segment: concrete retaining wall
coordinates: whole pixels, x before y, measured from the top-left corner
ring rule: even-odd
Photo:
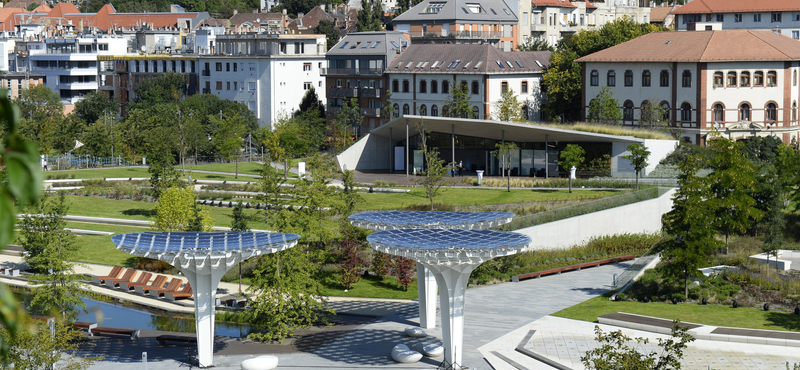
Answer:
[[[387,138],[382,137],[370,134],[367,134],[354,144],[336,157],[337,162],[341,170],[384,170],[389,169],[389,142]]]
[[[648,159],[648,165],[642,172],[639,177],[643,177],[654,170],[658,163],[675,149],[678,144],[678,140],[667,140],[645,139],[644,144],[651,153]],[[612,177],[635,177],[635,170],[628,159],[621,158],[622,156],[631,154],[627,149],[628,143],[622,143],[614,142],[612,145],[612,160],[611,158]]]
[[[531,245],[531,250],[542,250],[566,248],[585,243],[594,237],[630,233],[653,233],[661,230],[661,216],[672,209],[672,198],[676,189],[671,189],[658,198],[579,216],[521,229],[515,231],[532,237],[533,241]]]

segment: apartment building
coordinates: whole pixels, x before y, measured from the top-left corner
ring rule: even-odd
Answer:
[[[357,99],[363,119],[359,129],[359,136],[370,132],[388,120],[381,117],[382,108],[386,100],[387,82],[385,78],[385,69],[397,55],[409,45],[410,41],[408,34],[400,32],[386,31],[376,32],[350,33],[340,40],[326,55],[326,67],[322,69],[322,74],[325,78],[325,84],[327,100],[327,118],[329,123],[333,120],[345,101],[353,98]]]
[[[776,0],[705,0],[701,1],[692,1],[670,12],[676,17],[676,27],[678,31],[713,29],[730,30],[771,30],[796,39],[800,39],[800,4],[794,1]]]
[[[716,133],[731,139],[739,139],[751,136],[777,136],[787,143],[798,140],[798,102],[800,95],[798,76],[800,69],[800,44],[789,37],[769,31],[731,30],[725,31],[662,32],[649,34],[578,59],[582,66],[583,85],[582,92],[583,118],[587,116],[590,103],[605,86],[609,87],[620,104],[623,125],[639,127],[643,105],[658,104],[666,110],[665,118],[673,131],[679,133],[685,141],[700,144],[709,140],[709,134]]]
[[[522,105],[522,118],[531,121],[541,121],[545,97],[541,90],[542,72],[549,64],[550,52],[503,52],[489,45],[463,45],[453,44],[445,45],[420,44],[412,45],[392,62],[386,71],[389,81],[393,104],[398,115],[441,116],[442,107],[450,93],[451,87],[455,84],[466,84],[471,95],[469,99],[473,113],[471,118],[480,119],[492,117],[492,105],[500,99],[502,94],[509,89],[513,90]]]

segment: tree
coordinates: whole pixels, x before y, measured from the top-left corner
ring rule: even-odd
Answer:
[[[118,103],[106,93],[101,91],[87,93],[80,101],[75,104],[74,114],[88,124],[93,123],[101,119],[105,119],[108,117],[116,118],[116,114],[118,109]]]
[[[688,332],[688,327],[680,326],[678,321],[674,321],[672,331],[672,337],[666,340],[658,338],[658,345],[661,350],[648,353],[642,353],[634,347],[627,344],[634,341],[639,346],[649,343],[647,338],[637,338],[633,339],[623,334],[621,330],[616,331],[605,334],[599,326],[595,326],[596,340],[601,346],[586,352],[581,358],[582,363],[587,369],[602,370],[638,370],[642,369],[661,370],[681,369],[680,361],[683,357],[683,351],[687,348],[687,344],[695,340]]]
[[[342,173],[342,188],[339,193],[340,195],[342,206],[338,213],[340,215],[342,222],[348,224],[347,219],[353,212],[357,204],[365,201],[355,188],[356,184],[353,170],[344,170]]]
[[[568,144],[564,150],[560,152],[560,156],[559,167],[566,169],[570,173],[569,180],[569,193],[572,193],[572,180],[571,171],[572,167],[578,168],[583,162],[585,153],[584,149],[580,146],[576,144]]]
[[[383,30],[381,23],[381,19],[380,15],[376,18],[374,10],[374,6],[380,7],[380,1],[361,0],[362,9],[358,11],[357,20],[357,32],[379,31]]]
[[[266,128],[262,129],[259,135],[263,141],[263,146],[267,148],[270,158],[265,165],[273,166],[272,162],[280,163],[284,162],[284,179],[288,179],[288,159],[286,150],[282,145],[281,147],[279,129],[282,124],[282,120],[279,120],[277,126],[272,131]]]
[[[44,201],[34,210],[24,217],[20,225],[20,232],[23,240],[21,244],[26,248],[25,260],[36,273],[28,278],[28,284],[32,286],[32,296],[31,305],[45,312],[56,311],[64,318],[69,318],[76,314],[76,310],[85,306],[81,298],[85,295],[80,284],[81,276],[75,274],[73,262],[80,248],[76,243],[75,237],[70,231],[65,229],[66,223],[63,217],[68,213],[68,207],[63,193],[57,200],[49,199]]]
[[[647,127],[654,130],[659,130],[666,129],[669,122],[667,118],[668,109],[660,104],[656,99],[649,99],[642,103],[640,111],[640,125],[643,127]]]
[[[444,160],[439,157],[439,152],[435,148],[427,146],[427,141],[429,133],[426,129],[423,123],[418,123],[416,128],[419,134],[422,151],[424,158],[425,166],[421,173],[418,173],[423,177],[412,179],[416,184],[424,187],[426,196],[430,200],[431,211],[434,211],[433,199],[441,193],[443,187],[451,183],[445,179],[448,170]]]
[[[247,220],[244,214],[244,207],[242,202],[238,202],[233,209],[233,218],[231,226],[231,232],[249,232],[250,230],[248,226]],[[242,293],[241,286],[241,281],[242,275],[241,266],[244,261],[243,261],[238,264],[239,286],[239,293]]]
[[[501,98],[493,104],[493,107],[496,112],[493,119],[506,122],[522,122],[521,105],[517,98],[512,88],[507,88],[506,91],[501,94]]]
[[[235,169],[235,178],[238,178],[238,166],[240,153],[244,143],[243,139],[246,129],[239,114],[218,119],[212,116],[211,120],[217,127],[212,138],[212,142],[222,157],[228,160],[234,160],[236,164]]]
[[[78,352],[82,334],[71,326],[57,321],[52,330],[47,322],[38,321],[31,323],[31,331],[22,331],[14,336],[10,334],[6,327],[0,327],[0,337],[3,342],[11,343],[11,350],[8,355],[5,365],[15,369],[24,370],[37,370],[54,369],[57,363],[58,369],[69,370],[82,370],[90,368],[96,361],[103,360],[102,356],[92,357]]]
[[[493,153],[500,161],[502,169],[506,171],[507,185],[507,191],[510,192],[510,166],[512,162],[513,155],[518,153],[519,148],[516,143],[510,142],[505,142],[496,144],[496,149]]]
[[[605,124],[616,124],[622,117],[618,102],[613,96],[613,93],[608,86],[603,86],[600,93],[590,103],[588,120],[594,122]]]
[[[697,172],[705,161],[701,156],[695,154],[679,165],[678,188],[673,198],[673,209],[662,217],[663,230],[674,238],[663,244],[662,253],[663,259],[668,262],[665,267],[665,275],[684,280],[684,296],[688,300],[688,284],[689,278],[698,275],[698,268],[708,263],[711,253],[722,243],[716,239],[716,215],[720,204],[713,199],[714,195],[711,189],[710,178],[697,176]]]
[[[315,109],[319,117],[323,119],[325,118],[325,111],[324,104],[320,100],[316,92],[313,86],[307,90],[302,99],[299,106],[298,114]]]
[[[0,162],[3,166],[0,170],[0,249],[4,249],[13,236],[17,214],[15,206],[23,208],[38,201],[42,187],[42,175],[39,165],[39,156],[35,147],[32,143],[26,141],[19,135],[19,109],[4,95],[0,95],[0,126],[2,130],[0,137]],[[0,321],[7,335],[0,336],[0,353],[3,359],[9,359],[9,345],[24,331],[21,318],[26,314],[6,285],[2,284],[0,288]]]
[[[141,109],[148,110],[160,104],[171,103],[174,105],[179,103],[184,93],[186,80],[184,75],[180,73],[169,72],[152,79],[144,79],[134,88],[135,98],[131,104],[129,109]]]
[[[363,118],[361,114],[359,104],[357,99],[351,98],[349,103],[347,99],[343,99],[343,103],[341,109],[339,110],[333,123],[333,132],[334,152],[336,153],[340,153],[349,147],[354,142],[351,138],[350,129],[354,130],[360,127]]]
[[[343,225],[342,230],[343,237],[339,245],[337,253],[339,274],[340,274],[342,285],[347,289],[351,289],[352,285],[359,282],[361,277],[361,271],[365,265],[364,250],[364,243],[358,237],[358,231],[347,225]]]
[[[170,188],[181,188],[185,187],[185,183],[181,179],[180,174],[173,166],[171,162],[152,160],[147,171],[151,174],[150,182],[152,189],[152,196],[157,199],[159,198],[164,190]]]
[[[326,35],[326,44],[328,50],[332,49],[338,42],[340,37],[340,33],[332,21],[326,19],[322,19],[316,27],[314,33],[318,34],[322,34]]]
[[[640,189],[639,188],[639,177],[642,170],[648,166],[647,161],[651,153],[644,144],[640,143],[635,143],[627,146],[628,155],[623,155],[622,158],[629,160],[633,166],[636,174],[636,190]]]
[[[381,113],[381,117],[384,121],[385,124],[395,118],[398,114],[391,99],[392,93],[387,88],[386,93],[386,99],[385,104],[382,108]]]
[[[473,116],[472,104],[469,101],[472,97],[466,82],[457,83],[455,79],[451,82],[450,93],[442,106],[442,117],[463,118],[478,118]]]
[[[85,151],[85,153],[102,157],[107,157],[111,156],[112,141],[111,140],[111,133],[108,126],[101,119],[90,124],[86,129],[80,139],[84,145],[81,149]]]
[[[392,256],[392,262],[391,266],[392,274],[398,279],[398,283],[407,291],[411,284],[415,280],[413,276],[415,269],[415,262],[411,259],[400,256]]]
[[[164,231],[210,231],[213,226],[214,221],[210,214],[207,210],[200,210],[196,203],[196,196],[192,188],[188,187],[184,188],[171,187],[164,190],[159,198],[155,208],[156,214],[152,226],[155,230]],[[199,230],[188,230],[191,229],[197,229],[197,225],[200,225]]]
[[[22,120],[19,123],[19,128],[21,133],[35,143],[43,153],[47,153],[52,147],[52,143],[55,125],[63,118],[63,107],[60,96],[51,90],[43,84],[39,84],[20,91],[19,96],[15,101],[19,108]]]
[[[544,37],[531,37],[526,39],[525,43],[519,47],[519,51],[547,51],[554,52],[555,50],[547,41]]]

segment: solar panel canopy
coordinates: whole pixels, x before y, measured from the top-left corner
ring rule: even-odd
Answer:
[[[111,239],[118,249],[134,255],[175,254],[205,256],[266,250],[275,249],[281,250],[295,245],[300,238],[298,234],[284,233],[244,232],[143,232],[113,235]]]
[[[488,230],[429,229],[396,229],[376,232],[366,238],[372,245],[395,250],[415,253],[424,252],[447,252],[451,251],[466,252],[481,252],[515,250],[527,247],[533,240],[527,235],[511,232]]]
[[[377,230],[402,229],[485,229],[505,224],[511,221],[515,214],[508,212],[460,212],[438,211],[374,211],[355,214],[348,217],[352,225],[366,229]]]

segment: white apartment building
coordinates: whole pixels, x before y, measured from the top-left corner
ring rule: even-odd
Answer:
[[[800,3],[795,1],[779,0],[704,0],[702,1],[692,1],[674,10],[670,14],[676,15],[676,30],[680,31],[712,29],[731,30],[771,30],[796,39],[800,39]]]
[[[59,95],[67,110],[85,95],[98,89],[98,55],[118,55],[127,54],[128,41],[120,37],[81,37],[77,38],[63,38],[45,39],[40,50],[28,49],[30,68],[30,72],[44,75],[44,84]]]
[[[582,64],[583,82],[582,93],[583,119],[587,116],[590,103],[604,87],[608,86],[621,106],[624,125],[639,126],[642,106],[654,102],[667,109],[666,115],[670,128],[686,141],[701,144],[718,134],[731,139],[739,139],[751,136],[777,136],[787,143],[796,142],[800,127],[798,119],[798,102],[800,95],[797,76],[800,71],[800,43],[770,31],[731,30],[727,31],[668,32],[652,33],[579,59]]]
[[[269,127],[282,116],[290,115],[296,111],[306,91],[313,87],[316,91],[321,101],[326,102],[324,79],[320,73],[325,66],[326,36],[314,34],[259,34],[255,35],[216,35],[215,55],[202,55],[197,58],[201,69],[200,86],[202,93],[215,94],[221,98],[239,102],[248,106],[255,115],[260,126]]]
[[[525,120],[538,121],[542,119],[541,111],[544,104],[544,96],[540,88],[543,70],[549,63],[549,52],[503,52],[487,44],[482,45],[462,44],[412,44],[392,62],[386,70],[392,95],[392,100],[397,115],[441,116],[442,107],[450,93],[453,83],[467,84],[471,95],[469,101],[472,106],[472,118],[480,118],[493,117],[492,105],[500,99],[502,93],[508,89],[512,89],[522,104],[522,115]]]

